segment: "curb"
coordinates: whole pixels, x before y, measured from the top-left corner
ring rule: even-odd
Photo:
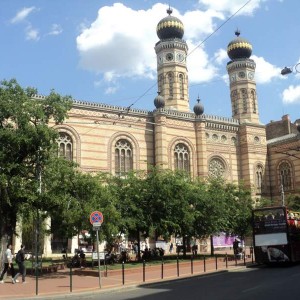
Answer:
[[[158,281],[157,280],[150,282],[145,283],[133,284],[124,285],[116,287],[99,289],[100,288],[93,288],[89,291],[78,291],[66,294],[56,294],[54,293],[50,295],[48,294],[39,295],[31,297],[21,298],[16,298],[14,297],[10,299],[17,300],[37,300],[41,299],[46,300],[69,299],[73,298],[77,299],[77,297],[83,297],[83,298],[87,297],[96,296],[100,294],[110,294],[116,291],[122,290],[126,288],[127,291],[135,289],[141,287],[152,287],[162,285],[166,285],[171,282],[188,280],[189,278],[204,277],[214,276],[239,270],[246,269],[246,266],[240,266],[230,270],[211,271],[210,272],[199,274],[183,276],[182,277],[168,278]]]

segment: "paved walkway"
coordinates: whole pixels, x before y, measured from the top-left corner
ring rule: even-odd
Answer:
[[[54,273],[45,274],[41,276],[36,281],[36,277],[28,275],[26,284],[19,283],[11,284],[11,277],[7,277],[5,283],[0,285],[0,299],[48,299],[69,298],[69,296],[80,293],[98,293],[110,289],[118,289],[131,286],[137,286],[145,283],[147,284],[160,281],[164,281],[193,276],[203,275],[208,273],[232,270],[246,267],[243,260],[226,262],[223,258],[210,258],[205,261],[197,259],[192,262],[180,262],[177,266],[177,262],[160,265],[146,265],[143,272],[143,266],[136,268],[126,268],[126,263],[124,266],[124,273],[120,270],[108,270],[107,275],[104,269],[101,271],[100,288],[99,283],[99,274],[98,269],[73,269],[73,273],[71,278],[69,269],[60,270]],[[247,258],[246,264],[252,264],[251,259]]]

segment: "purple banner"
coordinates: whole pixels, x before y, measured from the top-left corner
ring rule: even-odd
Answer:
[[[216,247],[232,247],[234,240],[238,237],[234,236],[226,235],[225,233],[221,233],[221,234],[217,236],[213,236],[213,246]]]

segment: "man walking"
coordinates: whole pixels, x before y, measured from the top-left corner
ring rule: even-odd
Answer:
[[[4,269],[1,274],[0,279],[0,283],[4,283],[3,279],[5,274],[9,271],[7,270],[10,269],[12,278],[12,282],[14,285],[15,281],[14,280],[15,272],[13,264],[13,256],[11,250],[13,245],[9,244],[7,245],[7,249],[5,253],[4,268]]]
[[[25,265],[25,250],[24,252],[25,246],[23,245],[21,245],[21,249],[18,252],[16,256],[16,261],[18,265],[19,270],[17,274],[13,277],[14,282],[18,282],[17,279],[19,275],[22,275],[22,283],[25,283],[26,270]]]

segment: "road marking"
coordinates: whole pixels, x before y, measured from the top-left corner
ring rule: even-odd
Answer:
[[[247,289],[242,291],[244,293],[250,292],[254,290],[258,289],[262,286],[261,285],[257,285],[259,286],[256,286],[252,288]]]

